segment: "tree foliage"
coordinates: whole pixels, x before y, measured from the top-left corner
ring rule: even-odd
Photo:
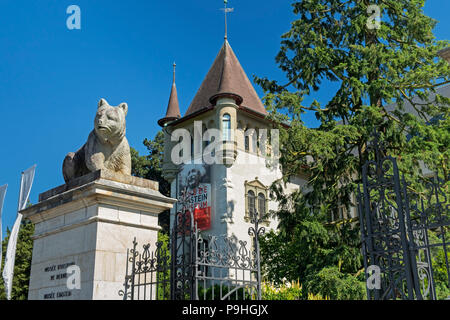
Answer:
[[[170,268],[163,268],[157,275],[159,284],[158,285],[158,295],[157,300],[170,300],[170,282],[171,272]],[[158,256],[159,261],[165,261],[166,266],[171,266],[171,250],[169,242],[170,242],[168,234],[162,232],[158,232],[158,240],[156,240],[160,243],[159,254],[159,258]]]
[[[164,145],[164,135],[162,131],[159,131],[153,140],[144,139],[143,143],[146,147],[148,151],[148,155],[140,156],[138,151],[131,147],[132,167],[132,175],[143,178],[159,182],[160,191],[163,195],[170,196],[170,185],[162,176],[162,168]]]
[[[324,295],[333,300],[364,300],[366,297],[366,293],[365,282],[360,280],[352,275],[341,272],[338,267],[334,266],[332,267],[326,267],[322,269],[316,274],[309,275],[307,283],[308,283],[308,290],[314,294]]]
[[[280,132],[282,179],[272,186],[273,195],[280,203],[279,210],[273,214],[280,220],[279,232],[268,235],[262,246],[266,271],[277,280],[285,273],[289,280],[312,281],[313,274],[325,268],[330,272],[340,264],[342,273],[355,276],[361,268],[356,225],[350,222],[330,223],[343,207],[348,210],[355,205],[353,195],[360,178],[362,165],[372,156],[367,147],[371,135],[377,131],[387,154],[397,158],[400,170],[415,189],[423,178],[422,164],[433,170],[439,170],[448,187],[448,169],[450,136],[449,99],[438,94],[436,89],[450,82],[450,65],[438,56],[438,52],[448,46],[448,41],[437,41],[432,32],[437,22],[423,13],[425,0],[303,0],[293,1],[292,6],[296,18],[289,31],[282,36],[281,47],[275,60],[287,79],[285,83],[265,78],[254,78],[265,92],[265,103]],[[321,104],[315,99],[309,106],[303,103],[305,97],[313,95],[326,83],[335,83],[338,89],[327,102]],[[284,183],[300,173],[307,173],[309,184],[289,196],[284,193]],[[380,10],[380,29],[369,27],[370,5],[376,5]],[[307,112],[313,112],[321,123],[317,129],[305,127],[301,117]],[[289,128],[283,127],[288,122]]]

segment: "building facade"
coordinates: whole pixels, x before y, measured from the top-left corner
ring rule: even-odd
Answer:
[[[248,231],[254,211],[263,217],[263,224],[267,230],[277,228],[277,220],[268,216],[269,211],[278,209],[276,202],[270,200],[269,189],[271,184],[282,176],[277,160],[277,131],[273,130],[272,122],[266,118],[267,112],[226,38],[210,69],[185,114],[181,116],[174,77],[166,116],[158,121],[163,130],[165,136],[163,176],[171,185],[171,196],[180,200],[171,211],[171,227],[176,212],[180,211],[183,202],[189,211],[193,212],[199,228],[206,235],[234,237],[251,243]],[[288,189],[294,189],[306,183],[306,179],[299,178],[288,185]]]

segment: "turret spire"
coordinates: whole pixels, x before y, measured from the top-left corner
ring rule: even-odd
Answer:
[[[182,117],[181,116],[177,94],[176,84],[175,83],[176,64],[174,61],[173,66],[173,81],[170,96],[168,105],[165,117],[159,120],[158,119],[158,123],[162,128],[167,123],[178,119]]]
[[[234,99],[238,106],[251,110],[263,115],[267,114],[265,108],[239,62],[228,41],[226,39],[223,45],[206,76],[185,114],[185,116],[189,115],[215,104],[218,98],[222,96],[228,96]]]

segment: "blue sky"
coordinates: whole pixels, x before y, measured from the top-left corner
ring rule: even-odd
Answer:
[[[29,198],[33,203],[37,203],[39,193],[63,184],[62,162],[66,154],[81,147],[92,129],[97,103],[103,97],[113,106],[126,101],[129,107],[127,119],[127,137],[131,146],[144,153],[143,138],[153,138],[159,128],[156,121],[164,116],[170,92],[173,61],[177,62],[177,90],[182,114],[186,110],[223,43],[224,26],[221,0],[166,1],[142,0],[33,0],[0,0],[0,135],[2,139],[0,162],[0,185],[9,184],[3,211],[3,237],[7,226],[12,228],[16,215],[21,172],[37,163],[35,181]],[[255,75],[276,79],[284,79],[274,60],[279,48],[280,36],[289,29],[293,16],[289,1],[262,0],[230,0],[228,5],[236,10],[229,15],[228,35],[230,43],[250,79]],[[440,21],[434,32],[438,39],[450,39],[450,23],[446,18],[450,10],[450,0],[429,0],[424,11],[430,16]],[[81,8],[81,30],[67,30],[67,7],[74,4]],[[323,102],[333,93],[331,87],[326,86],[313,97]],[[305,118],[306,125],[315,126],[314,116]],[[261,90],[256,86],[258,93],[262,96]]]

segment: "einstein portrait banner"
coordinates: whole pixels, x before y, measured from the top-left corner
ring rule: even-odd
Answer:
[[[211,229],[211,187],[210,166],[203,164],[184,164],[181,170],[178,178],[180,188],[177,196],[180,201],[183,197],[184,209],[188,214],[193,213],[194,219],[197,225],[199,231]]]

